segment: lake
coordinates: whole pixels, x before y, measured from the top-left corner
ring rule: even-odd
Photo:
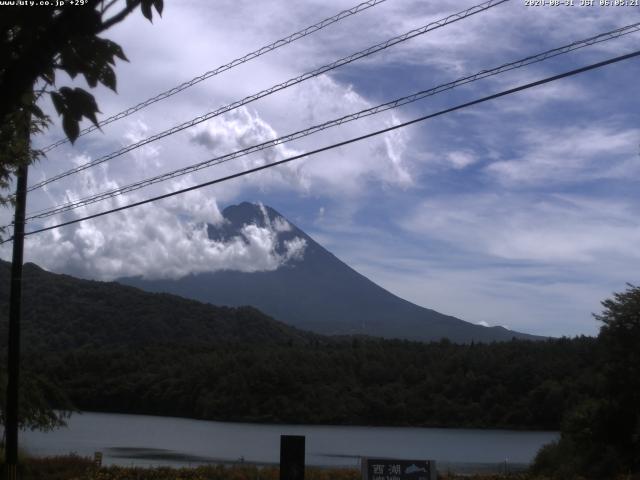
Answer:
[[[95,451],[103,452],[103,464],[154,466],[162,465],[183,466],[211,463],[240,463],[273,464],[279,462],[279,438],[281,434],[306,435],[306,461],[308,465],[325,466],[358,466],[360,457],[367,456],[415,459],[436,459],[439,470],[472,471],[491,471],[522,468],[531,462],[541,446],[558,438],[558,433],[498,430],[383,427],[284,425],[271,425],[215,422],[180,418],[98,413],[82,413],[73,415],[68,421],[68,427],[49,432],[20,432],[20,447],[35,456],[61,455],[73,452],[83,456],[92,456]]]

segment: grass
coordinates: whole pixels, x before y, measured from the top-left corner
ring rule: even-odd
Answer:
[[[19,468],[20,480],[279,480],[279,471],[277,467],[237,466],[212,465],[188,468],[180,468],[160,467],[156,468],[111,466],[96,468],[92,459],[73,455],[39,458],[24,458]],[[333,469],[307,468],[305,472],[305,480],[360,480],[360,471],[353,469]],[[0,465],[1,469],[4,475],[4,465]]]
[[[59,480],[82,479],[93,466],[92,460],[74,455],[44,458],[28,458],[21,454],[19,461],[19,478],[33,480]],[[0,465],[2,473],[2,479],[6,475],[4,466],[4,462]]]
[[[279,480],[279,471],[277,467],[261,467],[249,465],[236,465],[232,466],[212,465],[188,468],[177,468],[163,467],[153,468],[112,466],[96,468],[92,459],[73,455],[55,457],[39,458],[24,458],[20,468],[20,480],[27,480]],[[361,480],[360,471],[355,469],[311,468],[305,470],[305,480]],[[513,474],[466,475],[444,474],[438,476],[438,480],[556,480],[543,477],[536,477],[527,473],[511,473]],[[640,476],[623,476],[614,480],[640,480]],[[4,464],[0,466],[4,476]]]

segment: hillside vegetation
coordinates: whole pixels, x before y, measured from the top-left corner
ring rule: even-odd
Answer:
[[[489,345],[455,345],[448,342],[425,344],[386,340],[355,340],[330,343],[313,342],[306,344],[242,344],[210,347],[167,344],[137,348],[88,348],[28,356],[30,367],[56,381],[70,396],[72,402],[82,410],[181,416],[205,419],[264,422],[554,429],[558,429],[563,414],[586,398],[590,388],[591,365],[595,347],[593,338],[539,342],[516,341]]]
[[[284,325],[252,307],[231,308],[214,306],[172,295],[150,293],[115,283],[84,280],[65,275],[52,274],[33,264],[24,264],[22,339],[25,352],[59,352],[80,349],[88,350],[112,347],[136,347],[150,344],[165,343],[208,346],[235,343],[261,343],[306,342],[315,335]],[[0,260],[0,318],[8,318],[10,264]],[[2,321],[0,332],[1,338],[6,338],[6,321]]]
[[[457,345],[447,341],[425,343],[357,337],[325,337],[286,326],[252,308],[217,307],[165,294],[154,294],[113,283],[88,281],[46,272],[32,264],[25,265],[24,319],[23,324],[24,364],[28,370],[60,388],[78,409],[101,411],[181,416],[207,419],[268,422],[558,429],[563,414],[589,396],[596,342],[590,338]],[[6,316],[8,297],[8,264],[2,262],[0,276],[0,313]]]

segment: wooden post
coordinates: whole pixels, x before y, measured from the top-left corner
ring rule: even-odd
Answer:
[[[20,327],[21,313],[23,256],[26,198],[28,167],[26,163],[17,169],[17,181],[14,226],[13,247],[10,292],[9,326],[8,331],[8,375],[6,409],[6,443],[5,450],[8,480],[17,480],[18,450],[19,375],[20,349]]]
[[[299,436],[281,435],[280,452],[280,480],[304,480],[305,462],[305,436]]]

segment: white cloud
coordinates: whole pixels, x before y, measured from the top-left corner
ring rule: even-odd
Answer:
[[[226,270],[235,270],[248,272],[273,270],[290,261],[303,259],[306,241],[298,237],[282,242],[278,234],[291,230],[291,226],[285,220],[266,221],[264,228],[253,224],[243,225],[239,235],[225,241],[210,240],[207,231],[207,223],[220,224],[224,221],[214,198],[199,191],[182,196],[179,200],[175,197],[162,201],[27,237],[26,260],[34,262],[49,270],[66,272],[82,277],[109,279],[125,276],[143,276],[147,278],[176,278],[192,273]],[[104,209],[126,205],[136,197],[118,197],[98,205],[88,206],[50,218],[43,226],[48,226],[98,212]],[[88,171],[79,175],[84,179],[81,197],[93,193],[99,184],[93,172]],[[2,255],[7,257],[9,250],[5,247]]]
[[[132,151],[130,154],[134,160],[136,169],[145,173],[145,175],[150,175],[153,170],[161,167],[162,163],[160,159],[161,148],[156,144],[150,143]],[[129,126],[129,130],[125,132],[124,138],[126,141],[123,146],[133,144],[148,138],[152,134],[148,125],[140,119],[128,122]]]
[[[453,151],[448,153],[446,157],[447,160],[451,165],[454,169],[463,169],[477,162],[477,158],[471,153],[466,151]]]
[[[278,233],[288,232],[292,230],[291,224],[285,219],[281,217],[277,217],[272,220],[269,215],[267,211],[265,206],[261,203],[259,203],[259,207],[263,217],[266,227],[270,230],[272,230]]]
[[[640,130],[636,128],[592,125],[576,125],[549,129],[525,128],[519,136],[521,143],[516,157],[491,163],[486,170],[503,182],[510,184],[529,184],[574,183],[597,179],[612,178],[629,178],[637,176],[640,172],[640,164],[637,160],[637,147],[640,136]]]
[[[118,64],[119,96],[100,90],[97,95],[101,109],[107,114],[112,113],[285,35],[301,27],[352,5],[347,3],[311,1],[296,9],[285,3],[221,2],[213,11],[203,2],[192,1],[167,5],[165,16],[152,25],[137,13],[108,33],[124,47],[132,62]],[[105,128],[106,138],[99,133],[77,143],[95,157],[94,150],[105,152],[120,145],[113,138],[123,139],[128,143],[245,96],[381,40],[460,10],[460,4],[452,1],[431,5],[420,2],[382,4],[300,41],[199,84],[132,117],[130,121],[119,122]],[[367,62],[432,66],[432,77],[455,70],[469,72],[495,62],[494,57],[519,52],[523,43],[530,45],[530,35],[524,35],[522,25],[534,25],[548,37],[575,39],[565,28],[557,29],[553,25],[565,25],[568,18],[581,23],[574,33],[589,34],[612,25],[617,16],[607,10],[569,9],[552,13],[525,9],[520,5],[505,4],[393,48],[386,55],[376,55]],[[418,172],[407,151],[414,138],[406,131],[397,131],[384,137],[321,155],[316,159],[276,169],[279,173],[263,172],[232,187],[225,185],[223,198],[241,198],[243,190],[259,188],[266,192],[281,190],[313,195],[319,192],[352,197],[370,189],[370,183],[403,188],[413,185]],[[240,111],[209,123],[210,147],[218,153],[290,131],[373,105],[371,101],[353,87],[325,75],[251,104],[250,110]],[[187,142],[194,129],[146,146],[128,156],[134,160],[114,159],[110,175],[121,183],[200,160],[202,151]],[[395,116],[384,115],[378,119],[367,119],[270,154],[266,152],[243,160],[235,165],[258,165],[275,158],[367,132],[399,121]],[[65,168],[64,155],[55,154],[55,162],[45,161],[41,166],[49,175]],[[194,183],[208,175],[206,171],[194,176]],[[31,201],[34,206],[44,201],[36,195]],[[254,15],[242,15],[243,9],[249,9]],[[189,54],[185,56],[185,45],[189,45]],[[74,151],[60,148],[59,153]],[[347,33],[359,31],[357,37]],[[32,172],[35,179],[41,172]]]
[[[251,112],[244,106],[226,115],[215,118],[197,127],[192,134],[192,142],[203,147],[217,157],[223,155],[237,151],[278,138],[277,132],[255,112]],[[291,148],[284,144],[279,144],[274,147],[266,149],[254,154],[240,157],[231,161],[227,167],[235,171],[243,171],[273,163],[280,160],[298,155],[303,152]],[[263,185],[276,184],[281,187],[286,186],[293,189],[307,190],[308,182],[299,163],[290,163],[261,173],[258,182]],[[237,167],[238,162],[242,167]]]
[[[467,251],[509,260],[523,260],[561,264],[603,261],[603,257],[640,260],[640,254],[634,246],[640,243],[640,223],[632,205],[622,205],[608,201],[586,201],[578,196],[533,196],[529,198],[507,194],[479,194],[450,196],[425,201],[402,221],[402,226],[408,230],[423,233],[455,245]]]
[[[209,240],[205,224],[181,221],[173,214],[159,206],[139,208],[136,213],[127,215],[116,214],[104,219],[89,221],[51,233],[31,237],[27,242],[27,260],[32,261],[50,270],[67,272],[82,277],[112,279],[124,276],[143,276],[147,278],[177,278],[193,273],[232,270],[249,272],[274,270],[289,261],[302,259],[306,243],[304,239],[298,238],[284,242],[284,254],[277,253],[278,235],[276,231],[251,225],[244,226],[240,235],[226,242]]]
[[[303,159],[244,178],[245,184],[267,189],[293,190],[305,194],[334,192],[343,195],[358,195],[367,191],[367,183],[405,187],[412,186],[411,164],[406,152],[410,138],[406,132],[396,130],[369,141],[358,143],[320,154],[311,159]],[[283,94],[283,103],[292,105],[291,115],[281,118],[271,112],[275,122],[285,126],[279,131],[255,111],[243,107],[229,114],[215,118],[196,128],[192,136],[192,142],[216,155],[232,152],[300,130],[300,123],[291,119],[298,116],[305,119],[305,126],[318,124],[373,106],[354,92],[350,86],[340,84],[326,75],[308,82],[304,89]],[[241,168],[233,167],[234,171],[247,169],[271,163],[346,139],[353,138],[372,131],[400,123],[400,119],[396,115],[385,114],[342,125],[339,129],[327,130],[309,137],[277,146],[230,162],[229,169],[234,162],[242,164]],[[316,102],[317,98],[323,98],[324,102]]]
[[[176,196],[170,197],[162,202],[165,209],[177,215],[186,216],[190,221],[198,223],[208,223],[214,225],[220,225],[224,220],[215,198],[209,190],[193,190]],[[172,190],[178,190],[191,186],[191,182],[184,179],[177,182],[172,185]]]

